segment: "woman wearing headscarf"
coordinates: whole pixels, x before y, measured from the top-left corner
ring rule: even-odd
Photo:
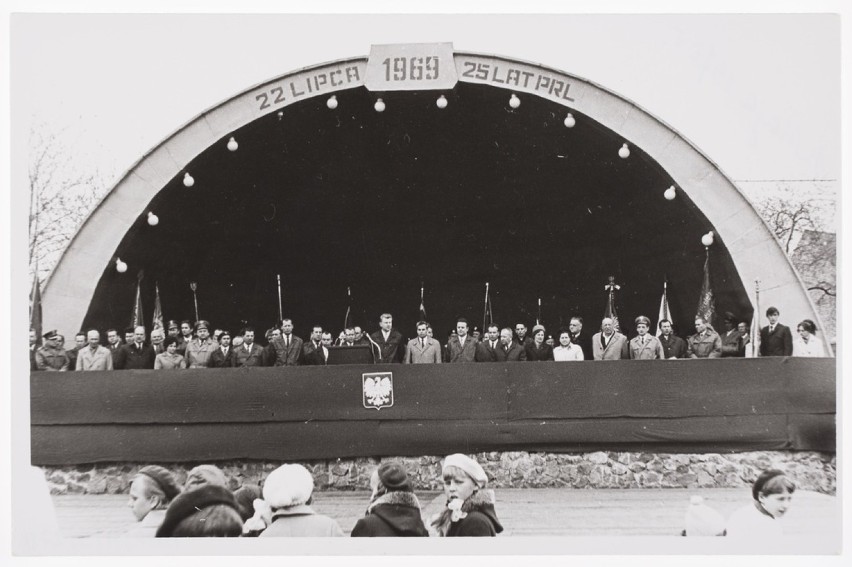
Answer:
[[[406,470],[399,462],[383,462],[373,473],[371,479],[372,497],[365,517],[358,520],[351,533],[351,537],[428,537],[428,532],[422,521],[420,504],[412,489]]]
[[[430,523],[440,537],[492,537],[501,532],[503,528],[496,516],[493,491],[484,489],[487,485],[487,476],[483,468],[474,460],[460,453],[447,456],[442,465],[442,473],[445,494],[447,498],[446,508]]]

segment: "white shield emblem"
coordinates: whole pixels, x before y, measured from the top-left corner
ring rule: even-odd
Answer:
[[[382,372],[380,373],[366,373],[362,374],[363,388],[363,404],[365,408],[374,408],[378,410],[384,407],[390,407],[394,404],[393,393],[392,372]]]

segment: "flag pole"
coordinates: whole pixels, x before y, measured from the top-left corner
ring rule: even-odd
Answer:
[[[536,322],[537,325],[541,325],[541,298],[538,298],[538,312]]]
[[[197,299],[196,293],[197,287],[197,283],[193,281],[194,282],[190,282],[190,287],[193,293],[194,304],[195,308],[195,317],[196,323],[199,319],[199,317]]]
[[[350,326],[351,302],[351,287],[347,286],[348,305],[344,320],[344,330]]]
[[[488,311],[489,282],[486,282],[486,286],[484,306],[483,323],[482,329],[487,329],[486,323]]]
[[[279,321],[283,320],[282,298],[281,287],[281,279],[280,274],[277,274],[277,285],[278,293],[279,315]]]
[[[760,303],[759,299],[760,291],[760,279],[755,279],[755,291],[756,297],[755,306],[755,310],[750,331],[752,338],[751,343],[752,357],[757,358],[759,355],[759,343],[760,339],[759,326]]]

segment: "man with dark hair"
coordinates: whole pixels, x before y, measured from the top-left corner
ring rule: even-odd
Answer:
[[[231,346],[231,336],[229,331],[225,330],[221,330],[217,342],[219,347],[209,355],[207,368],[221,368],[233,366],[233,354]]]
[[[478,343],[476,347],[475,362],[497,362],[497,356],[496,351],[500,344],[500,334],[498,325],[491,324],[487,327],[487,331],[484,340]]]
[[[193,341],[193,324],[188,320],[182,320],[180,323],[180,341],[177,345],[177,353],[185,356],[186,349],[189,342]]]
[[[583,350],[584,360],[593,360],[592,334],[588,332],[583,332],[583,319],[577,315],[570,318],[569,327],[569,334],[571,338],[571,343],[578,345]]]
[[[303,346],[302,358],[304,365],[325,365],[327,360],[327,349],[323,347],[322,342],[323,328],[318,325],[313,325],[310,340],[305,342]]]
[[[134,340],[130,343],[124,346],[119,350],[115,360],[114,368],[118,370],[143,369],[154,369],[155,355],[151,346],[145,343],[146,332],[144,326],[137,326],[134,330]]]
[[[117,364],[118,355],[123,345],[120,337],[116,329],[111,328],[107,330],[107,340],[108,342],[107,347],[111,353],[113,368],[117,369],[116,362]]]
[[[365,345],[369,346],[371,344],[369,338],[365,336],[363,331],[360,326],[356,326],[353,328],[354,336],[354,345]]]
[[[766,315],[769,320],[769,324],[761,329],[760,334],[760,343],[759,352],[760,356],[792,356],[793,348],[791,331],[788,327],[778,322],[780,315],[779,310],[773,306],[766,310]]]
[[[233,349],[233,367],[256,367],[263,366],[263,348],[254,342],[255,331],[253,327],[246,327],[241,334],[243,338],[243,344]]]
[[[276,339],[280,339],[282,334],[277,322],[276,325],[268,329],[265,333],[266,346],[263,349],[263,366],[271,367],[276,365],[275,363],[277,356],[276,348],[274,342]]]
[[[711,328],[702,317],[696,317],[695,322],[696,334],[691,336],[687,340],[687,350],[688,358],[719,358],[721,355],[721,339],[717,333],[711,329]]]
[[[124,341],[125,345],[129,345],[135,342],[135,327],[131,326],[124,329]]]
[[[408,342],[404,363],[441,363],[441,349],[439,343],[428,336],[428,330],[429,324],[425,321],[419,321],[416,326],[417,337]]]
[[[86,333],[79,331],[75,337],[75,347],[67,352],[69,359],[69,365],[68,370],[71,371],[76,370],[76,361],[81,349],[85,348],[87,341]]]
[[[532,337],[527,335],[527,328],[524,323],[518,322],[515,327],[515,332],[517,336],[517,341],[523,350],[527,345],[534,343]],[[502,337],[502,331],[501,333],[501,339]]]
[[[356,339],[356,332],[354,328],[350,327],[343,330],[343,338],[341,342],[340,341],[340,346],[354,346],[357,344]],[[369,339],[366,339],[368,345],[369,343]]]
[[[464,318],[458,318],[456,326],[456,334],[450,338],[447,344],[447,362],[452,363],[456,363],[475,362],[477,341],[472,337],[468,336],[469,322]]]
[[[658,324],[662,334],[658,337],[663,348],[665,359],[670,359],[687,358],[687,346],[685,341],[681,338],[674,335],[671,322],[666,319],[662,319]]]
[[[376,361],[378,363],[398,363],[402,362],[405,352],[405,347],[402,336],[392,325],[393,320],[391,314],[387,313],[383,313],[380,317],[380,330],[371,335],[372,341],[378,345],[379,351],[379,356]]]

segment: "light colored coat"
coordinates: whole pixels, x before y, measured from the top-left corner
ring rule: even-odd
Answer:
[[[430,337],[425,337],[425,346],[421,346],[420,337],[410,340],[407,346],[404,363],[441,363],[441,348],[439,343]]]
[[[316,514],[309,506],[305,504],[276,509],[272,518],[272,523],[258,537],[344,537],[343,532],[335,520],[326,516]]]
[[[628,354],[628,358],[636,360],[642,360],[665,359],[665,354],[661,342],[655,337],[649,334],[645,334],[645,344],[643,345],[639,336],[635,337],[629,341]]]
[[[594,360],[618,360],[628,357],[627,348],[627,338],[616,330],[604,349],[601,344],[601,332],[594,334],[592,340]]]
[[[689,358],[717,358],[721,357],[721,337],[715,332],[708,329],[703,333],[697,334],[690,336],[687,340],[687,354]]]
[[[113,360],[111,351],[107,348],[99,345],[93,354],[91,347],[87,346],[81,349],[78,353],[76,364],[76,371],[113,371]]]
[[[185,359],[187,368],[206,368],[209,357],[219,347],[218,343],[209,338],[203,342],[199,339],[195,339],[186,344]]]

